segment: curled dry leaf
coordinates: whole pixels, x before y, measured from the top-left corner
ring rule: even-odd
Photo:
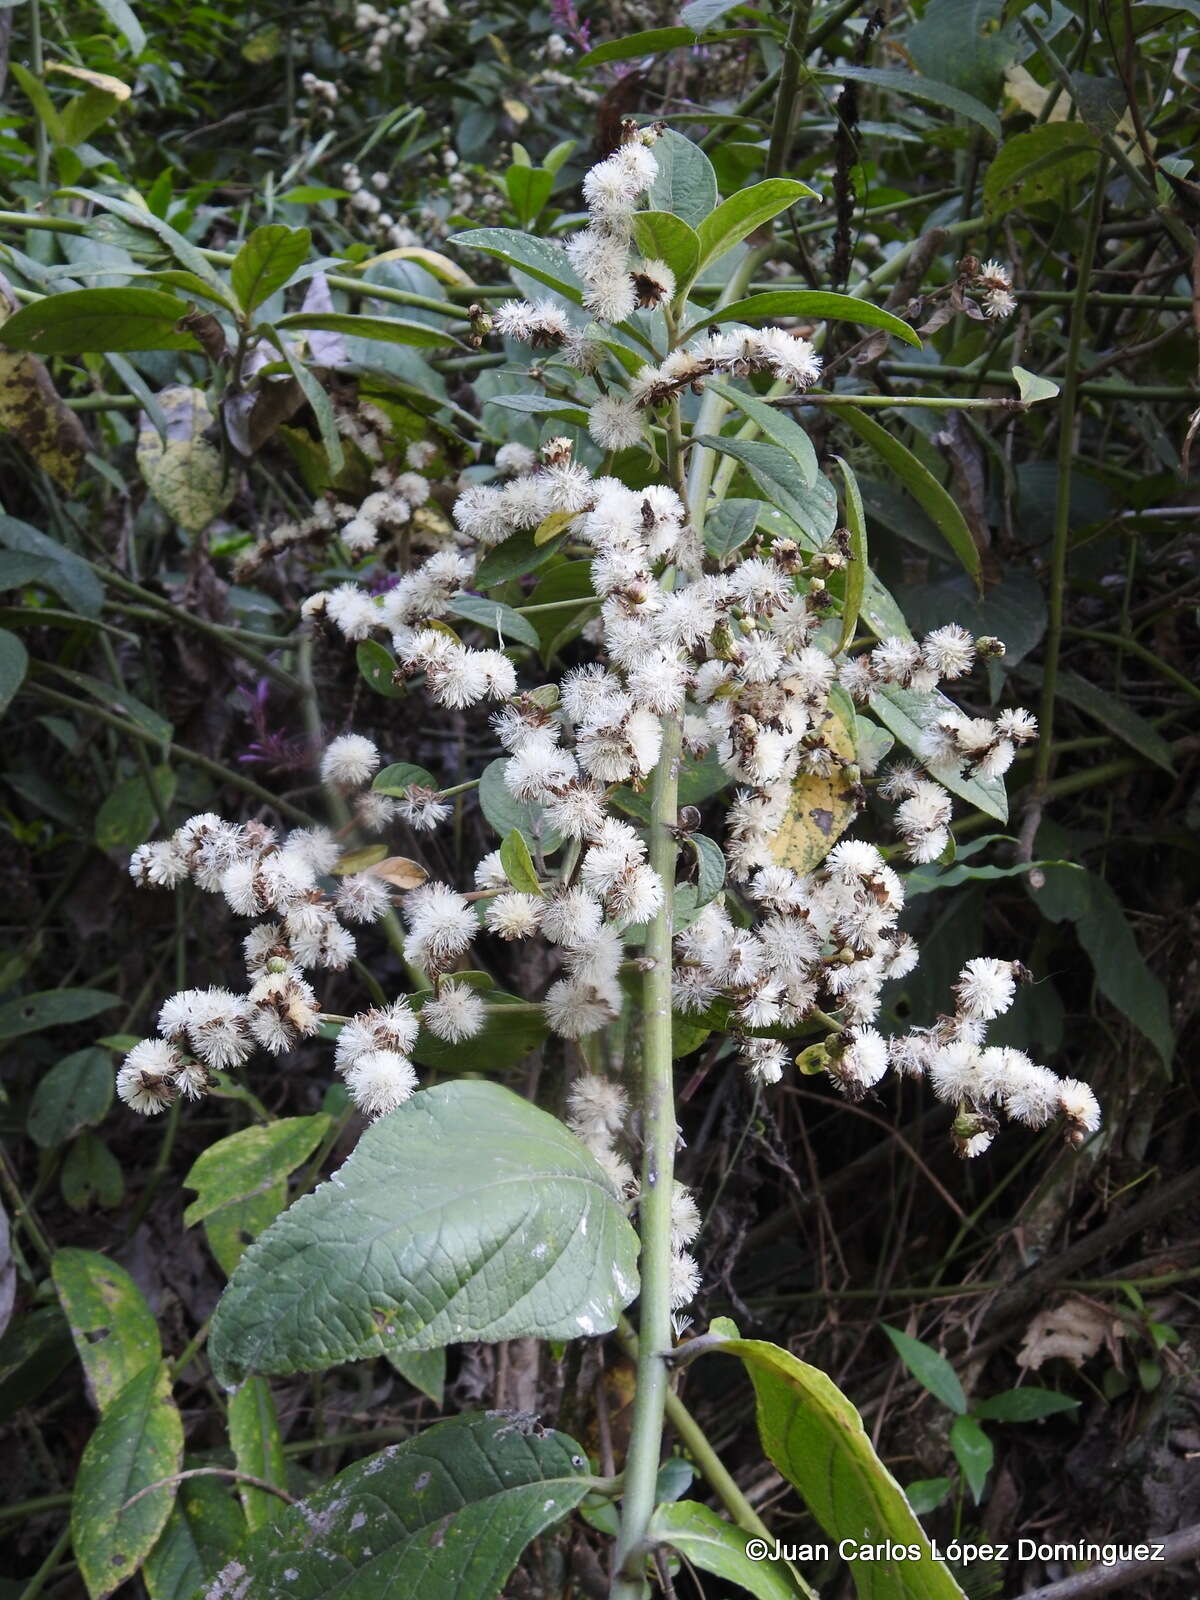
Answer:
[[[33,354],[5,349],[0,343],[0,429],[11,433],[32,459],[66,490],[74,486],[88,446],[87,435],[78,417],[65,404],[57,392],[43,361]],[[6,279],[0,274],[0,331],[5,320],[19,308]]]
[[[1056,1307],[1039,1312],[1028,1325],[1017,1360],[1021,1367],[1037,1370],[1051,1359],[1062,1357],[1078,1368],[1104,1346],[1116,1364],[1119,1360],[1117,1341],[1125,1335],[1122,1323],[1111,1311],[1096,1301],[1076,1295],[1069,1297]]]
[[[394,887],[404,891],[413,890],[427,881],[429,874],[417,861],[401,856],[392,856],[381,860],[369,869],[376,876],[382,879]]]

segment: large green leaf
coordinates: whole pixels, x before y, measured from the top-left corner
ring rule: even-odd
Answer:
[[[185,1187],[197,1190],[197,1198],[189,1204],[184,1214],[185,1226],[192,1226],[228,1204],[266,1190],[293,1172],[315,1149],[332,1125],[332,1118],[323,1112],[310,1116],[285,1118],[264,1126],[252,1126],[225,1137],[210,1145],[197,1159],[183,1181]]]
[[[449,331],[424,323],[395,318],[332,312],[300,311],[280,317],[274,324],[277,328],[291,332],[308,331],[330,332],[382,342],[414,346],[437,347],[457,344],[457,340]]]
[[[165,1527],[175,1498],[175,1485],[165,1485],[142,1495],[141,1491],[178,1472],[183,1448],[182,1420],[170,1396],[170,1375],[165,1361],[149,1364],[130,1380],[105,1413],[83,1453],[75,1483],[71,1511],[71,1538],[73,1553],[92,1600],[103,1600],[138,1570]]]
[[[1001,136],[1001,124],[995,113],[974,96],[952,85],[898,68],[875,68],[839,65],[836,69],[823,70],[813,74],[817,82],[838,83],[849,80],[893,92],[948,109],[984,128],[997,142]]]
[[[616,61],[634,59],[695,45],[699,36],[691,26],[666,27],[643,31],[605,42],[589,50],[576,64],[577,68],[591,67]]]
[[[61,1248],[52,1260],[52,1278],[98,1410],[105,1412],[138,1373],[161,1358],[161,1347],[156,1321],[140,1290],[122,1267],[102,1255],[76,1248]]]
[[[481,774],[478,793],[480,804],[486,819],[501,837],[505,837],[514,829],[520,829],[531,848],[539,848],[549,854],[562,843],[563,836],[547,824],[542,808],[535,803],[518,801],[512,794],[504,780],[505,758],[501,757],[490,763]]]
[[[481,991],[489,1009],[483,1029],[471,1039],[453,1043],[439,1038],[427,1029],[421,1031],[411,1053],[415,1063],[443,1073],[478,1070],[481,1066],[492,1072],[499,1072],[524,1060],[546,1041],[548,1030],[541,1008],[505,992],[491,988]],[[414,1006],[419,1010],[432,991],[426,991],[414,997]]]
[[[813,1516],[831,1538],[867,1545],[890,1542],[919,1547],[920,1559],[896,1562],[849,1558],[859,1600],[963,1600],[962,1592],[942,1563],[934,1558],[927,1539],[896,1480],[876,1454],[856,1409],[826,1374],[767,1341],[719,1338],[713,1348],[743,1360],[755,1388],[759,1434],[771,1462],[801,1494]]]
[[[708,158],[698,145],[673,129],[668,129],[655,143],[654,152],[658,170],[649,195],[649,207],[654,210],[670,212],[697,230],[718,204],[718,187],[715,172]]]
[[[717,308],[691,325],[689,334],[707,325],[729,321],[750,322],[788,317],[828,321],[845,321],[861,326],[879,327],[919,349],[922,341],[914,329],[892,313],[854,296],[824,291],[798,290],[775,290],[761,293]]]
[[[883,426],[854,407],[849,406],[839,411],[841,418],[873,448],[935,523],[963,567],[982,591],[981,557],[964,517],[955,500],[910,450]]]
[[[783,178],[770,178],[732,194],[699,222],[697,229],[700,245],[699,270],[725,254],[754,231],[802,198],[817,198],[815,191],[799,181]]]
[[[191,1600],[234,1556],[246,1534],[246,1523],[226,1480],[212,1476],[192,1479],[179,1484],[178,1496],[165,1528],[144,1564],[143,1575],[152,1600]]]
[[[0,1004],[0,1041],[87,1019],[118,1004],[118,997],[108,992],[82,988],[38,991]]]
[[[0,630],[0,715],[5,711],[24,679],[28,664],[28,654],[20,639],[14,634],[6,630]]]
[[[636,1238],[606,1175],[578,1139],[554,1118],[496,1084],[464,1080],[425,1090],[369,1128],[346,1164],[315,1192],[303,1197],[248,1248],[214,1314],[208,1350],[219,1381],[233,1385],[249,1374],[306,1371],[404,1349],[419,1350],[467,1340],[494,1341],[522,1336],[564,1339],[608,1331],[637,1290]]]
[[[475,594],[460,592],[452,597],[449,603],[449,613],[499,633],[506,642],[517,641],[538,648],[540,642],[538,632],[530,621],[509,605]]]
[[[307,228],[291,228],[281,224],[271,224],[255,228],[237,253],[231,268],[231,285],[243,312],[249,313],[285,284],[307,256],[312,236]]]
[[[985,215],[996,220],[1016,209],[1059,201],[1066,186],[1086,177],[1095,168],[1099,149],[1097,137],[1082,123],[1065,121],[1040,124],[1007,140],[987,169],[982,192]]]
[[[1027,879],[1026,888],[1042,913],[1053,921],[1072,920],[1081,943],[1091,959],[1101,991],[1152,1043],[1168,1068],[1176,1051],[1168,994],[1161,980],[1149,967],[1138,946],[1118,895],[1101,877],[1076,867],[1054,863],[1044,866],[1041,886],[1035,890]]]
[[[779,445],[761,440],[746,440],[708,435],[697,438],[696,443],[729,455],[747,467],[754,481],[776,510],[788,518],[800,532],[802,542],[812,549],[831,535],[836,525],[836,495],[828,480],[819,475],[811,485],[805,482],[803,470],[793,455]]]
[[[352,1465],[250,1540],[229,1573],[229,1585],[214,1584],[211,1594],[244,1595],[247,1600],[369,1600],[385,1596],[417,1600],[496,1600],[525,1545],[576,1507],[590,1488],[586,1457],[569,1436],[502,1415],[465,1415],[435,1425],[414,1438]]]
[[[286,1470],[278,1418],[272,1394],[266,1380],[256,1377],[250,1379],[230,1398],[228,1414],[229,1436],[237,1471],[286,1488]],[[253,1532],[277,1520],[284,1504],[280,1498],[246,1483],[238,1485],[247,1527]]]
[[[1056,696],[1073,705],[1114,734],[1124,743],[1171,775],[1175,775],[1175,765],[1171,747],[1154,726],[1126,702],[1072,671],[1064,670],[1059,673],[1056,683]]]
[[[113,1071],[109,1053],[97,1047],[89,1047],[72,1053],[46,1072],[35,1089],[26,1124],[27,1132],[40,1148],[49,1149],[71,1138],[82,1129],[99,1124],[108,1112],[113,1095]]]
[[[561,246],[553,242],[515,229],[495,228],[480,228],[450,236],[448,243],[489,255],[556,290],[578,304],[582,298],[582,285]]]
[[[700,242],[696,232],[687,222],[669,212],[659,211],[647,211],[636,214],[633,220],[633,235],[638,248],[644,258],[663,260],[671,268],[680,284],[686,284],[695,276],[700,256]]]
[[[953,709],[953,703],[938,691],[920,692],[883,684],[873,692],[870,703],[872,711],[906,748],[916,753],[923,733],[938,717]],[[999,822],[1008,821],[1008,806],[1006,790],[1002,778],[966,778],[955,764],[925,761],[928,770],[942,785]]]
[[[730,404],[743,412],[771,442],[785,450],[797,464],[804,487],[809,489],[815,484],[818,474],[817,456],[806,431],[789,415],[753,393],[724,382],[710,380],[708,386]]]
[[[131,287],[99,287],[68,291],[46,297],[23,307],[3,323],[3,343],[9,347],[53,355],[150,350],[201,350],[194,335],[176,326],[188,308],[185,301],[159,290]]]
[[[690,1564],[744,1589],[761,1600],[794,1600],[797,1595],[814,1595],[807,1585],[802,1589],[791,1580],[786,1563],[752,1558],[746,1547],[756,1542],[740,1528],[725,1521],[713,1510],[696,1502],[681,1501],[661,1504],[656,1508],[648,1530],[650,1542],[666,1545],[680,1553]]]

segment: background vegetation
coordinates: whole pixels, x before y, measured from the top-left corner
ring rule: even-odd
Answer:
[[[242,1090],[147,1126],[111,1101],[112,1067],[173,986],[223,980],[238,953],[230,923],[208,899],[137,894],[125,871],[130,848],[200,810],[298,821],[323,812],[312,761],[323,737],[353,726],[454,785],[495,753],[484,717],[413,715],[378,658],[298,626],[303,596],[369,564],[332,539],[258,548],[330,484],[352,501],[365,492],[365,459],[343,424],[364,397],[384,408],[400,435],[435,447],[428,527],[443,525],[462,470],[486,478],[497,447],[560,432],[563,420],[489,403],[514,387],[505,352],[469,311],[512,291],[505,266],[450,239],[490,223],[554,237],[578,217],[580,177],[625,115],[664,120],[707,150],[724,194],[771,174],[803,179],[823,197],[758,237],[754,288],[868,289],[921,333],[921,349],[831,323],[825,382],[880,402],[954,395],[962,403],[870,410],[906,452],[881,453],[818,405],[803,414],[818,455],[844,454],[859,471],[874,567],[918,630],[951,620],[1008,641],[989,688],[1040,708],[1044,740],[1009,773],[1012,831],[967,814],[953,861],[909,874],[910,918],[924,961],[890,1000],[897,1023],[932,1022],[966,951],[1019,950],[1036,977],[996,1034],[1094,1085],[1105,1107],[1105,1130],[1076,1154],[1046,1136],[1003,1133],[985,1159],[961,1166],[921,1088],[904,1082],[857,1106],[803,1076],[757,1095],[710,1036],[681,1067],[682,1177],[706,1198],[699,1320],[726,1314],[832,1373],[938,1537],[1136,1538],[1200,1524],[1195,1032],[1198,718],[1195,438],[1197,422],[1196,4],[934,0],[906,6],[589,5],[226,6],[30,3],[0,8],[0,318],[69,288],[156,284],[196,299],[257,225],[308,228],[312,241],[256,313],[275,325],[301,307],[360,311],[430,330],[429,346],[345,339],[268,415],[222,384],[203,308],[176,350],[142,351],[101,336],[84,354],[0,352],[0,698],[5,702],[0,1057],[7,1241],[0,1256],[3,1597],[84,1594],[66,1523],[72,1484],[107,1381],[88,1351],[106,1316],[154,1314],[130,1339],[171,1359],[190,1465],[236,1466],[295,1494],[435,1416],[482,1406],[542,1412],[618,1467],[628,1424],[629,1358],[613,1340],[562,1359],[528,1341],[451,1349],[447,1364],[369,1362],[261,1386],[265,1420],[226,1449],[226,1404],[202,1356],[207,1318],[246,1237],[347,1154],[360,1131],[318,1045]],[[186,1226],[187,1176],[203,1150],[261,1113],[329,1118],[251,1213]],[[701,1363],[683,1393],[752,1504],[783,1539],[813,1531],[784,1480],[760,1466],[749,1413]],[[594,1531],[578,1523],[533,1545],[509,1589],[514,1597],[604,1593]],[[534,646],[547,666],[569,659],[581,591],[554,561],[511,591],[538,613]],[[463,795],[451,835],[406,846],[448,877],[492,846],[495,819]],[[187,1489],[197,1562],[231,1548],[238,1504],[211,1478]],[[962,290],[966,256],[1011,262],[1018,310],[987,320]],[[1062,1573],[1040,1561],[958,1572],[970,1595],[1015,1594]],[[502,1066],[504,1081],[554,1104],[562,1042]],[[188,1573],[160,1557],[126,1591],[189,1596]],[[1139,1580],[1138,1593],[1184,1597],[1196,1589],[1188,1567]],[[407,983],[384,938],[366,960],[387,993]],[[1028,1379],[1063,1398],[1034,1417],[1008,1393]],[[121,1264],[100,1305],[81,1250]],[[950,496],[970,542],[955,552],[931,480]],[[273,1515],[277,1500],[241,1485],[251,1528]],[[723,1594],[719,1580],[675,1575],[679,1593]]]

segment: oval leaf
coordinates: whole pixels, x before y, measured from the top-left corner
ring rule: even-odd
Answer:
[[[408,321],[400,318],[380,317],[348,313],[299,311],[279,318],[275,324],[277,328],[293,331],[326,332],[396,344],[432,347],[455,345],[457,341],[452,334],[428,324]]]
[[[734,320],[750,322],[788,317],[828,321],[845,321],[861,326],[878,327],[920,349],[922,341],[913,328],[892,313],[853,296],[831,292],[800,290],[777,290],[761,293],[716,309],[689,327],[689,335],[708,325]]]
[[[231,284],[242,310],[249,313],[285,284],[307,256],[312,236],[307,228],[291,228],[278,223],[255,228],[241,247],[231,267]]]
[[[184,1435],[180,1416],[170,1396],[170,1374],[164,1361],[148,1365],[129,1382],[106,1412],[84,1451],[75,1482],[71,1519],[71,1548],[92,1600],[103,1600],[140,1567],[166,1525],[175,1497],[175,1485],[164,1485],[128,1504],[139,1491],[179,1471]]]
[[[815,191],[799,181],[782,178],[770,178],[734,193],[699,222],[697,229],[700,245],[699,269],[725,254],[754,231],[802,198],[817,198]]]
[[[73,1053],[55,1065],[40,1079],[34,1093],[26,1125],[30,1137],[43,1149],[49,1149],[71,1138],[81,1130],[99,1124],[108,1112],[113,1094],[113,1071],[108,1053],[102,1049],[91,1047]]]
[[[200,350],[200,345],[190,332],[179,331],[176,325],[189,309],[185,300],[158,290],[126,287],[81,289],[49,296],[22,308],[3,323],[3,343],[13,349],[29,350],[44,355],[74,355],[83,353],[152,350]]]
[[[52,1264],[53,1281],[97,1407],[103,1413],[138,1373],[161,1357],[161,1346],[156,1322],[143,1296],[124,1269],[100,1254],[75,1248],[66,1248],[56,1251]]]
[[[215,1311],[208,1347],[215,1375],[229,1386],[250,1374],[307,1371],[399,1350],[421,1350],[469,1340],[493,1341],[526,1336],[563,1339],[608,1331],[637,1290],[636,1237],[605,1174],[579,1140],[555,1119],[499,1085],[461,1080],[421,1092],[368,1129],[349,1160],[328,1183],[302,1198],[249,1247]],[[451,1235],[457,1241],[452,1254],[441,1245]]]
[[[206,1600],[242,1594],[255,1600],[333,1600],[333,1595],[451,1597],[457,1600],[493,1600],[502,1590],[524,1546],[580,1503],[591,1485],[585,1455],[571,1438],[552,1430],[533,1429],[519,1419],[492,1414],[462,1416],[432,1426],[410,1440],[354,1464],[251,1539],[241,1556],[208,1588]]]
[[[264,1126],[250,1126],[215,1142],[199,1156],[183,1181],[185,1187],[196,1190],[197,1197],[184,1212],[184,1225],[191,1227],[227,1204],[267,1190],[294,1171],[312,1154],[333,1123],[325,1112],[310,1116],[285,1118]]]
[[[648,1529],[648,1539],[676,1550],[691,1564],[739,1586],[761,1600],[796,1600],[797,1588],[790,1579],[784,1563],[752,1558],[746,1551],[751,1537],[741,1529],[725,1521],[713,1510],[694,1501],[659,1504]],[[815,1593],[806,1584],[801,1592],[811,1596]]]

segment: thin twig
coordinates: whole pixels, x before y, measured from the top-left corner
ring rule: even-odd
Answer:
[[[117,1513],[118,1518],[140,1500],[158,1489],[176,1484],[189,1479],[205,1476],[218,1476],[244,1483],[275,1495],[289,1505],[297,1504],[296,1498],[283,1489],[265,1479],[233,1469],[216,1467],[204,1467],[191,1469],[159,1479],[144,1487],[122,1504]]]

